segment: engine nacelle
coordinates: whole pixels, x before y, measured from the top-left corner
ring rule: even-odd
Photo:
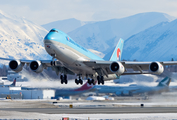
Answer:
[[[113,62],[112,64],[111,62],[110,69],[111,71],[116,74],[120,75],[124,73],[125,71],[125,69],[121,62]]]
[[[43,66],[41,62],[42,61],[32,61],[30,64],[30,69],[35,72],[38,73],[42,72],[44,67]]]
[[[16,72],[20,72],[23,68],[23,65],[20,60],[11,60],[9,63],[9,65],[10,69]]]
[[[161,63],[157,62],[152,62],[149,66],[150,71],[154,73],[155,74],[159,74],[163,73],[164,69],[163,65]]]

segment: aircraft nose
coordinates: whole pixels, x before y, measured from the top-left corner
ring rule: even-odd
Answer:
[[[65,41],[66,38],[65,35],[62,34],[62,32],[56,29],[51,29],[53,30],[49,30],[51,31],[46,35],[44,39],[44,43],[50,43],[55,41],[56,42],[60,42],[64,44],[65,44],[66,39]]]
[[[56,41],[58,36],[58,34],[54,32],[50,32],[45,36],[44,41],[48,40],[52,40]]]

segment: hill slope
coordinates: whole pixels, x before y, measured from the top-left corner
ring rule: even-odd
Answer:
[[[167,22],[161,23],[137,34],[132,36],[125,41],[124,49],[122,58],[128,60],[134,60],[134,59],[142,61],[154,61],[158,60],[162,61],[163,60],[168,61],[172,59],[177,60],[177,33],[176,35],[177,27],[177,19],[171,22]]]
[[[87,24],[74,30],[74,31],[68,33],[74,40],[83,46],[89,49],[93,49],[104,53],[105,54],[107,53],[115,46],[119,39],[120,38],[126,39],[133,35],[138,33],[142,31],[159,23],[173,20],[174,18],[166,14],[162,13],[151,12],[149,13],[142,13],[138,14],[128,17],[120,19],[113,19],[105,21],[98,22]]]
[[[29,21],[24,18],[16,18],[18,17],[8,15],[1,11],[0,12],[0,54],[1,52],[0,57],[10,58],[21,59],[45,59],[48,57],[49,57],[44,49],[43,44],[43,39],[47,32],[45,29]]]

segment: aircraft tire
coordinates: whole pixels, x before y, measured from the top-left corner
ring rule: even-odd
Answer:
[[[104,80],[101,81],[102,85],[104,85]]]
[[[65,81],[61,80],[61,84],[63,84],[63,82]]]
[[[60,79],[63,80],[63,75],[60,75]]]
[[[100,80],[98,80],[98,85],[100,85]]]
[[[82,79],[80,83],[82,86],[83,82]]]
[[[91,85],[91,81],[92,80],[88,79],[88,84]]]
[[[78,84],[79,82],[82,86],[83,82],[80,78],[78,82]]]
[[[69,83],[68,82],[68,80],[65,80],[65,84]]]
[[[75,79],[75,83],[78,85],[79,84],[79,80]]]
[[[91,82],[94,86],[95,83],[94,82],[94,79],[92,79]]]
[[[75,83],[77,83],[77,79],[75,79]]]

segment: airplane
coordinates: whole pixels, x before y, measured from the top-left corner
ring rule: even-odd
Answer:
[[[16,84],[16,78],[15,78],[12,84],[8,85],[0,85],[0,87],[14,87]]]
[[[77,76],[75,80],[76,85],[77,84],[83,84],[83,80],[84,78],[88,79],[88,83],[90,84],[94,84],[94,81],[98,81],[98,84],[104,84],[104,81],[109,80],[117,79],[122,75],[145,74],[159,74],[163,73],[164,69],[163,65],[176,65],[177,61],[165,61],[157,62],[159,61],[149,62],[124,61],[121,61],[121,58],[123,49],[124,39],[120,38],[109,60],[110,61],[105,61],[104,59],[99,57],[80,45],[76,43],[73,39],[63,32],[59,30],[54,28],[55,29],[51,29],[44,39],[44,46],[47,53],[51,56],[52,56],[52,60],[28,60],[18,59],[0,58],[2,60],[6,60],[10,61],[9,64],[9,68],[14,71],[16,72],[20,72],[25,64],[29,65],[30,68],[33,72],[40,73],[45,69],[48,67],[50,67],[55,71],[58,76],[60,72],[60,74],[61,84],[65,83],[66,84],[68,83],[67,76],[69,74],[74,75],[76,74]],[[128,69],[133,69],[133,72],[132,70]]]
[[[86,83],[79,88],[75,89],[55,89],[55,97],[62,97],[71,96],[78,95],[88,92],[93,92],[91,91],[94,86],[93,84],[91,86],[88,82],[88,80]],[[96,84],[96,80],[95,83],[94,84]]]
[[[87,92],[91,92],[93,91],[89,91],[93,88],[94,85],[90,85],[88,82],[88,80],[86,83],[79,88],[73,89],[67,88],[63,89],[65,88],[61,89],[55,88],[47,88],[48,89],[55,90],[55,98],[63,97],[64,98],[68,98],[70,96],[79,95]],[[36,88],[26,87],[21,87],[22,90],[40,90],[47,89],[45,88],[38,88],[34,87]],[[96,85],[96,80],[95,83]]]
[[[94,91],[98,93],[113,93],[118,96],[131,96],[135,94],[149,93],[147,94],[159,93],[165,91],[169,89],[169,85],[171,81],[171,78],[166,77],[162,80],[161,80],[157,86],[138,86],[134,85],[124,86],[108,86],[104,85],[106,86],[95,85],[92,89],[92,91]]]

